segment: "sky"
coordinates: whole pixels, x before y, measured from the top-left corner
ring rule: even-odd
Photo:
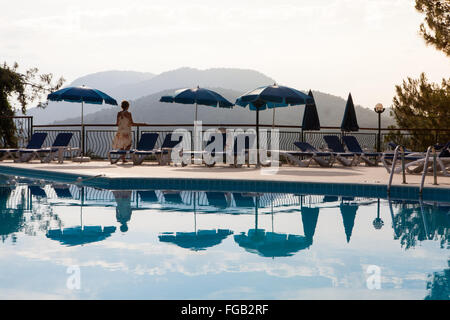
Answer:
[[[17,0],[0,0],[0,62],[18,62],[22,70],[35,66],[42,72],[64,77],[68,84],[78,77],[91,73],[109,70],[129,70],[158,73],[184,67],[204,69],[220,67],[251,69],[257,70],[273,78],[280,84],[303,90],[310,89],[317,90],[346,98],[350,91],[356,104],[371,108],[378,102],[390,107],[395,91],[395,86],[407,77],[417,77],[424,71],[431,81],[438,82],[450,76],[450,59],[432,47],[427,47],[417,31],[424,17],[414,9],[414,0],[247,0],[210,1],[206,0],[154,0],[150,1],[80,0],[76,1],[54,0],[31,1]]]

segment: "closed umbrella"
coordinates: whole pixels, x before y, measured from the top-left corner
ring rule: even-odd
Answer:
[[[350,93],[347,101],[344,113],[344,116],[341,125],[341,130],[349,132],[354,131],[359,131],[359,127],[358,124],[355,110],[352,98],[351,93]]]
[[[320,123],[318,114],[314,98],[311,89],[308,94],[312,99],[312,103],[310,103],[306,104],[302,123],[302,130],[320,130]]]
[[[264,110],[267,108],[273,108],[297,105],[302,105],[313,102],[312,98],[305,94],[295,89],[275,84],[274,85],[259,87],[237,98],[236,103],[234,104],[244,107],[249,106],[250,110],[256,111],[256,119],[257,163],[259,166],[259,111]]]
[[[160,102],[174,103],[187,104],[195,104],[195,122],[198,118],[198,105],[204,105],[212,107],[228,108],[232,108],[234,105],[218,93],[212,90],[201,88],[197,86],[196,88],[186,88],[177,90],[173,96],[163,96],[160,98]]]
[[[97,89],[90,88],[85,86],[77,86],[73,87],[67,87],[51,93],[46,98],[51,101],[61,101],[74,102],[81,103],[81,149],[82,155],[81,159],[83,159],[84,151],[84,103],[95,104],[104,104],[117,105],[117,101],[105,93]]]

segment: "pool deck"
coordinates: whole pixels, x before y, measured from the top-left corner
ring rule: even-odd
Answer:
[[[382,185],[387,185],[389,178],[389,174],[383,166],[369,167],[362,165],[355,167],[336,166],[331,168],[324,168],[312,166],[306,168],[289,166],[283,166],[275,169],[269,168],[264,168],[257,169],[253,166],[249,168],[245,166],[238,169],[223,165],[210,168],[198,165],[190,165],[185,167],[165,166],[160,166],[155,163],[147,162],[142,165],[134,166],[130,163],[112,165],[106,161],[94,161],[82,163],[66,161],[62,164],[42,164],[37,161],[26,163],[14,163],[10,161],[2,161],[0,165],[0,173],[5,169],[18,169],[22,172],[27,171],[35,171],[83,176],[93,176],[102,175],[106,178],[135,178],[202,179],[239,180],[258,181],[297,182],[316,183],[336,183]],[[438,175],[438,186],[433,186],[433,177],[430,173],[426,178],[425,188],[439,188],[450,189],[450,177],[446,177],[441,174]],[[407,186],[420,186],[421,174],[406,174]],[[393,185],[402,186],[402,174],[394,174]]]

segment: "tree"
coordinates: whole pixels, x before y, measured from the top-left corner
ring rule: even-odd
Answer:
[[[429,129],[422,131],[411,131],[407,141],[396,141],[415,149],[426,149],[426,147],[435,143],[435,137],[438,133],[440,141],[450,141],[450,132],[433,132],[433,129],[450,129],[450,79],[443,79],[441,85],[434,83],[430,83],[423,72],[418,79],[409,78],[403,81],[403,85],[396,85],[396,95],[393,99],[393,104],[391,114],[396,120],[398,127],[403,128],[410,128]]]
[[[27,104],[39,99],[38,106],[45,107],[47,103],[40,101],[43,94],[60,88],[65,80],[61,78],[53,84],[53,74],[42,74],[38,75],[38,68],[33,68],[29,69],[23,74],[18,72],[18,64],[16,63],[11,67],[5,63],[0,66],[0,146],[17,147],[16,127],[12,118],[15,114],[15,109],[14,105],[19,105],[23,113],[26,113]]]
[[[432,45],[439,50],[441,50],[448,56],[450,56],[450,0],[416,0],[415,8],[420,12],[425,14],[425,21],[427,28],[423,22],[420,26],[420,33],[428,45]]]

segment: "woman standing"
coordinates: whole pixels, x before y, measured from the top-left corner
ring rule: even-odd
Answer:
[[[116,125],[118,126],[118,130],[113,141],[112,148],[116,150],[130,150],[132,142],[132,138],[131,127],[134,125],[144,125],[142,124],[133,122],[132,115],[128,110],[129,106],[129,101],[122,101],[121,105],[122,111],[118,112],[117,117]],[[125,159],[126,154],[122,154],[121,157],[123,163],[127,162]]]

